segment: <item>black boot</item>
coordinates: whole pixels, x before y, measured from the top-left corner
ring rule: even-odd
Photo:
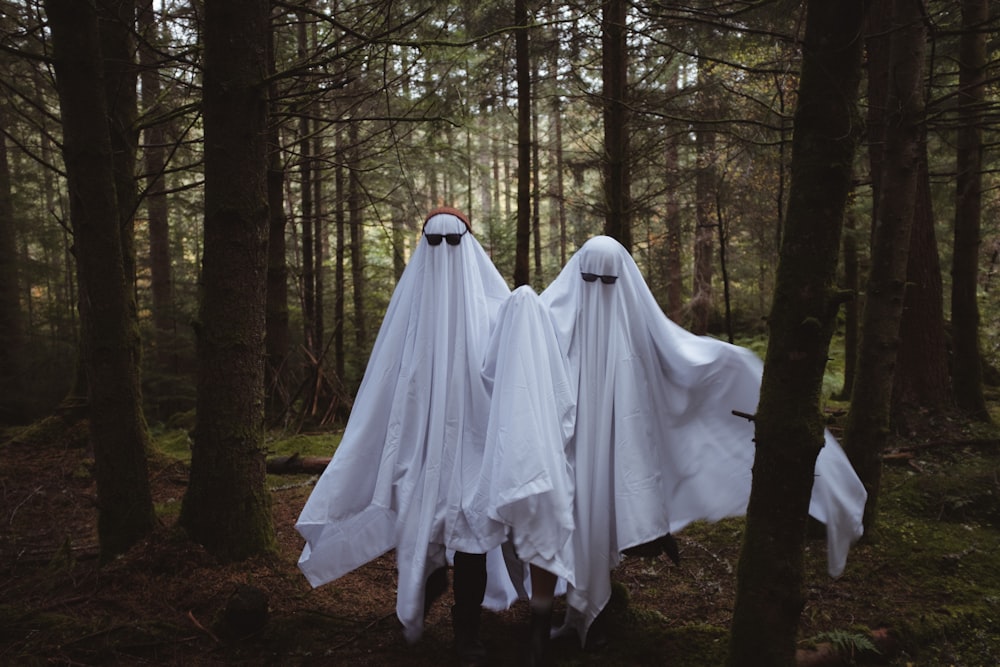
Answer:
[[[549,652],[552,618],[552,607],[543,610],[531,609],[527,649],[527,654],[525,658],[525,667],[546,667],[551,664]]]
[[[633,556],[645,558],[655,558],[664,552],[676,566],[680,564],[679,545],[670,532],[651,541],[625,549],[623,553],[629,556]]]
[[[457,604],[452,607],[452,620],[456,653],[461,667],[481,667],[487,665],[487,653],[485,647],[478,637],[481,610],[477,607],[475,610],[463,609]]]
[[[487,664],[487,656],[485,648],[479,638],[479,631],[482,603],[485,596],[486,582],[486,554],[471,554],[456,552],[454,560],[454,570],[453,587],[455,603],[452,609],[452,619],[456,651],[461,667],[480,667]]]

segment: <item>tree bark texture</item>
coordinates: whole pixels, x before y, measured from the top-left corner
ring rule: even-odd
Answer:
[[[365,278],[364,253],[364,230],[362,224],[362,188],[359,153],[359,136],[357,123],[352,123],[348,129],[348,147],[347,192],[348,224],[350,232],[350,249],[356,343],[358,350],[368,350],[367,314],[365,304],[367,296],[367,287]]]
[[[890,421],[894,430],[905,430],[913,415],[928,411],[937,413],[946,412],[954,407],[949,372],[943,301],[943,284],[935,228],[927,160],[926,127],[921,132],[915,202],[906,273],[906,288],[900,326],[900,342],[891,402]]]
[[[10,170],[7,151],[7,141],[2,131],[6,126],[6,102],[0,102],[0,424],[21,424],[28,418],[23,387],[25,370],[22,360],[24,341],[24,328],[20,302],[18,267],[18,252]]]
[[[665,255],[666,295],[666,312],[672,321],[681,323],[683,310],[683,289],[682,254],[681,197],[680,189],[679,142],[677,133],[671,133],[667,140],[664,161],[664,177],[667,200],[665,206],[665,235],[666,251]],[[669,79],[668,96],[675,94],[677,87],[676,75]]]
[[[904,428],[908,417],[919,409],[944,410],[951,404],[943,307],[943,289],[936,243],[927,164],[926,128],[922,128],[919,141],[915,201],[908,259],[905,297],[900,328],[900,340],[893,387],[890,421],[896,428]],[[868,116],[869,146],[873,199],[872,217],[876,219],[882,190],[882,172],[885,161],[885,135],[889,86],[892,3],[881,3],[879,10],[870,12],[866,41],[868,56]],[[854,385],[847,383],[845,374],[845,390]]]
[[[530,265],[529,248],[531,231],[530,227],[531,157],[531,76],[528,25],[528,12],[525,0],[515,0],[514,6],[516,75],[517,79],[517,103],[518,107],[517,126],[517,217],[515,263],[513,281],[515,287],[530,284]]]
[[[905,295],[907,265],[922,149],[925,32],[921,0],[893,0],[890,32],[888,93],[886,106],[883,162],[874,228],[871,268],[866,289],[857,372],[844,437],[846,451],[868,492],[865,519],[865,532],[873,531],[881,476],[881,455],[888,438],[892,388],[899,347],[900,325]]]
[[[307,103],[302,108],[298,108],[298,169],[300,177],[299,191],[301,216],[301,239],[302,273],[301,280],[303,335],[305,349],[311,357],[316,358],[321,343],[315,339],[316,269],[314,237],[313,161],[311,151],[311,110]],[[308,20],[305,12],[298,12],[297,41],[298,57],[304,60],[309,52],[308,33]],[[303,84],[303,90],[299,91],[302,100],[309,100],[308,84]],[[319,370],[313,367],[309,373],[314,379]]]
[[[139,203],[138,182],[136,171],[138,148],[138,98],[137,94],[138,68],[135,60],[136,0],[98,0],[101,59],[108,112],[107,122],[109,126],[113,156],[113,164],[126,291],[126,302],[130,321],[128,330],[134,341],[129,345],[137,370],[142,368],[142,347],[139,330],[138,306],[135,295],[136,285],[135,219]]]
[[[977,301],[982,197],[982,136],[984,91],[986,83],[986,66],[988,62],[986,24],[989,18],[988,0],[962,0],[961,7],[963,28],[959,52],[959,89],[958,104],[956,205],[952,273],[951,315],[953,331],[953,385],[958,406],[975,418],[984,421],[990,421],[983,393],[981,356],[979,338],[980,315]]]
[[[824,421],[820,409],[822,379],[839,303],[834,284],[844,213],[850,186],[858,123],[855,106],[861,71],[863,0],[836,2],[812,0],[808,5],[798,104],[795,116],[788,212],[778,267],[776,289],[769,319],[770,335],[755,429],[756,453],[744,541],[737,572],[737,589],[728,662],[732,666],[794,666],[798,621],[804,602],[802,590],[804,545],[815,461],[824,439]]]
[[[314,156],[313,163],[313,224],[314,228],[313,237],[314,250],[313,254],[314,270],[314,330],[313,337],[316,342],[319,357],[322,358],[324,351],[325,328],[324,315],[324,295],[325,259],[329,251],[326,233],[324,201],[324,181],[319,165]],[[312,156],[323,155],[323,141],[321,135],[315,134],[312,139]]]
[[[136,267],[134,241],[134,227],[138,196],[136,174],[136,163],[138,142],[137,115],[137,66],[134,60],[135,46],[133,37],[136,27],[136,6],[134,0],[98,0],[99,23],[103,76],[113,157],[117,202],[122,240],[122,254],[128,291],[133,293],[136,276]],[[130,303],[134,316],[137,320],[136,305],[133,298]],[[141,349],[137,344],[136,351]]]
[[[179,372],[177,365],[175,318],[173,299],[173,275],[170,256],[169,211],[165,189],[166,147],[166,121],[158,119],[164,113],[160,102],[161,88],[156,62],[159,57],[155,51],[157,27],[152,0],[143,0],[138,13],[140,74],[143,110],[146,122],[143,153],[146,176],[145,203],[148,223],[150,275],[155,333],[156,362],[161,371]]]
[[[538,105],[532,105],[531,134],[533,138],[531,154],[532,210],[532,239],[535,279],[540,286],[545,284],[542,261],[541,216],[540,212],[541,202],[541,175],[539,119]],[[532,81],[539,80],[537,63],[539,59],[534,58],[531,65]]]
[[[346,250],[346,218],[344,208],[346,185],[345,150],[343,146],[343,129],[337,129],[335,137],[336,148],[335,187],[335,209],[334,214],[335,236],[334,261],[334,351],[336,375],[340,378],[344,378],[346,373],[345,342],[344,338],[345,322],[346,283],[344,266]]]
[[[189,486],[182,505],[180,522],[192,539],[223,560],[237,560],[273,549],[275,541],[265,480],[263,437],[265,290],[267,262],[268,214],[266,172],[266,44],[269,15],[268,0],[210,0],[205,4],[204,59],[205,202],[203,280],[198,337],[199,367],[197,409]]]
[[[560,83],[555,80],[551,98],[549,115],[552,134],[549,147],[550,158],[555,168],[549,188],[550,212],[550,238],[556,241],[550,248],[550,257],[557,261],[559,266],[564,266],[567,259],[567,222],[565,188],[565,167],[563,141],[563,106]],[[549,66],[553,71],[557,71],[561,52],[559,38],[550,38],[549,51]]]
[[[713,271],[715,255],[716,224],[715,215],[715,191],[717,184],[715,169],[715,153],[716,139],[713,131],[705,126],[696,130],[696,147],[698,164],[696,175],[696,228],[694,242],[694,267],[692,295],[689,307],[692,316],[691,331],[696,334],[704,336],[708,331],[713,299]],[[711,104],[705,103],[703,110]]]
[[[624,0],[608,0],[602,4],[602,56],[604,139],[604,187],[606,210],[605,233],[616,239],[631,253],[633,243],[630,159],[631,160],[628,97],[628,82],[627,13],[629,3]]]
[[[285,169],[282,161],[280,127],[274,112],[276,105],[277,85],[273,78],[269,84],[269,107],[272,112],[269,117],[267,136],[268,147],[267,192],[269,217],[268,226],[268,256],[266,293],[265,338],[266,359],[265,376],[268,417],[275,418],[286,411],[291,393],[288,379],[292,376],[287,362],[291,346],[289,322],[286,247],[285,237],[287,222],[284,210]],[[269,74],[273,77],[275,70],[274,33],[272,28],[268,33],[268,62]]]
[[[142,409],[137,362],[139,339],[132,314],[135,310],[126,267],[133,265],[134,258],[126,261],[116,184],[115,159],[102,69],[98,7],[93,0],[48,0],[45,5],[50,27],[63,127],[63,152],[70,198],[70,213],[80,280],[83,364],[88,385],[88,409],[97,487],[99,547],[102,561],[122,553],[144,537],[155,526],[146,459],[149,437]]]

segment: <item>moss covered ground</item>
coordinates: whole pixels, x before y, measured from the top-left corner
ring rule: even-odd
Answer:
[[[395,564],[391,553],[326,586],[311,590],[295,566],[303,543],[292,527],[314,481],[309,475],[268,475],[280,552],[238,564],[220,564],[175,530],[176,512],[184,492],[189,454],[186,429],[157,429],[151,476],[162,527],[148,540],[114,562],[98,569],[92,465],[84,428],[47,423],[36,429],[6,433],[0,452],[0,665],[452,665],[448,593],[431,609],[424,638],[412,646],[403,642],[394,613]],[[800,635],[803,661],[818,647],[834,648],[840,657],[824,664],[869,664],[982,667],[1000,665],[1000,442],[992,428],[970,428],[956,421],[941,429],[924,426],[895,441],[886,459],[877,530],[853,548],[845,574],[834,581],[825,572],[824,542],[818,536],[809,541]],[[615,595],[608,614],[606,643],[583,650],[571,642],[554,645],[555,665],[658,665],[710,667],[724,663],[742,529],[741,518],[691,526],[678,536],[682,562],[676,566],[666,558],[627,558],[614,573]],[[482,633],[496,665],[518,665],[528,608],[520,603],[505,613],[484,615]],[[267,594],[268,622],[254,632],[236,637],[218,621],[239,586],[252,585]],[[337,444],[336,434],[270,436],[266,446],[271,455],[329,456]]]

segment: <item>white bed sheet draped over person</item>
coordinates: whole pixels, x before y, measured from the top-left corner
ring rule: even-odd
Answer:
[[[493,535],[495,544],[510,539],[519,560],[547,570],[569,582],[574,580],[572,553],[565,548],[573,529],[573,478],[565,448],[572,434],[575,415],[575,399],[569,381],[567,365],[555,337],[548,311],[530,286],[516,288],[499,313],[483,366],[483,376],[491,392],[491,406],[484,458],[484,468],[475,502],[481,522],[476,532]],[[524,579],[515,565],[511,564],[511,578]]]
[[[573,440],[567,450],[575,477],[574,530],[569,544],[576,580],[568,587],[566,629],[574,629],[584,643],[588,628],[610,599],[610,571],[619,563],[621,551],[678,531],[694,520],[714,520],[746,513],[754,455],[753,424],[731,412],[755,413],[764,364],[750,350],[688,332],[668,319],[660,309],[627,250],[611,237],[596,237],[587,241],[540,297],[549,310],[563,354],[567,355],[577,408]],[[810,513],[827,525],[829,572],[836,577],[842,572],[850,544],[861,536],[865,491],[838,443],[829,435],[817,461]]]
[[[497,311],[511,291],[463,220],[452,213],[439,213],[428,217],[421,238],[391,298],[341,443],[298,518],[296,528],[306,541],[298,566],[314,587],[330,582],[394,548],[398,570],[397,613],[408,641],[419,639],[423,630],[424,594],[428,574],[446,564],[448,550],[486,553],[482,540],[471,531],[467,514],[479,480],[490,399],[481,377],[482,358]],[[492,576],[485,606],[504,609],[516,598],[511,583]],[[438,243],[430,246],[428,234]]]

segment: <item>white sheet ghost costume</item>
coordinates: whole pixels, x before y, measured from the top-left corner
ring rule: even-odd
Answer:
[[[481,366],[492,323],[511,290],[461,218],[447,212],[429,216],[422,236],[392,295],[340,445],[297,519],[296,528],[306,541],[298,566],[314,587],[334,580],[394,548],[398,570],[397,611],[406,639],[414,642],[423,632],[424,594],[428,574],[445,565],[449,549],[483,554],[490,546],[472,531],[467,513],[472,504],[482,464],[490,398],[481,378]],[[484,607],[505,609],[516,597],[510,582],[493,576]],[[503,571],[499,552],[494,558]]]
[[[621,551],[678,531],[691,522],[746,514],[754,455],[753,424],[731,412],[755,413],[764,364],[752,351],[711,338],[693,335],[669,320],[656,303],[633,259],[620,243],[608,237],[594,237],[584,244],[540,297],[549,310],[560,349],[568,361],[570,387],[576,405],[573,435],[566,450],[575,488],[572,535],[560,553],[552,556],[553,566],[571,570],[575,575],[568,588],[565,630],[576,630],[582,643],[591,624],[610,599],[610,571],[619,563]],[[828,571],[835,576],[843,571],[849,546],[860,536],[866,492],[838,443],[829,435],[817,461],[810,513],[827,525]],[[546,446],[560,448],[557,438]]]
[[[575,578],[571,552],[566,548],[573,529],[573,474],[565,448],[572,437],[575,414],[575,396],[569,380],[567,360],[561,352],[547,309],[529,285],[516,288],[500,310],[483,365],[483,376],[492,397],[482,474],[474,503],[479,519],[475,532],[491,536],[491,545],[509,540],[520,562],[533,564],[572,583]],[[529,586],[516,564],[508,562],[514,585],[526,596]]]

